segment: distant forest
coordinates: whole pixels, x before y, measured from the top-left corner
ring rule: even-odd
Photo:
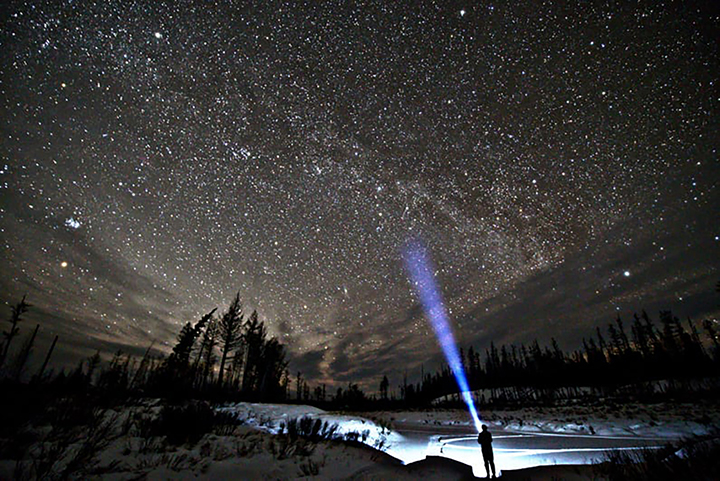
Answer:
[[[523,344],[497,347],[492,343],[485,351],[483,361],[479,351],[470,346],[466,353],[461,349],[461,356],[472,390],[483,390],[477,397],[478,404],[537,403],[550,403],[564,399],[590,397],[627,397],[651,399],[664,394],[682,394],[695,395],[699,392],[717,391],[720,362],[720,339],[712,321],[706,320],[703,325],[708,342],[707,347],[694,324],[688,319],[683,323],[669,311],[660,311],[658,325],[644,311],[639,315],[635,314],[628,328],[620,317],[607,325],[606,334],[598,327],[594,336],[583,339],[581,349],[569,353],[561,350],[553,337],[549,346],[541,346],[537,340],[528,345]],[[421,384],[401,386],[401,395],[418,403],[427,403],[439,397],[457,392],[451,370],[446,366],[435,373],[424,375]]]
[[[182,327],[171,353],[166,356],[153,355],[151,345],[140,359],[118,351],[108,363],[102,363],[100,352],[80,362],[73,370],[56,372],[49,367],[57,336],[36,373],[25,372],[39,327],[25,336],[23,343],[17,348],[24,315],[31,306],[24,298],[12,308],[0,353],[0,382],[3,387],[43,386],[58,394],[82,391],[116,399],[135,397],[155,397],[172,400],[196,399],[214,401],[291,402],[314,404],[327,409],[371,410],[460,405],[458,388],[449,366],[441,366],[434,372],[421,372],[419,383],[407,383],[407,374],[395,390],[386,375],[380,379],[378,393],[366,394],[354,382],[328,393],[325,384],[311,386],[300,371],[293,376],[289,373],[286,348],[277,338],[268,336],[267,328],[256,312],[245,314],[238,294],[222,314],[211,311],[195,323],[189,322]],[[554,338],[544,347],[537,340],[529,344],[495,346],[492,342],[484,351],[471,346],[459,352],[472,390],[477,390],[476,401],[481,406],[516,404],[546,404],[571,400],[608,397],[653,400],[669,396],[717,396],[720,391],[720,338],[715,321],[705,320],[700,331],[690,319],[682,321],[669,311],[661,311],[657,322],[644,311],[627,324],[619,317],[583,340],[581,349],[564,352]]]

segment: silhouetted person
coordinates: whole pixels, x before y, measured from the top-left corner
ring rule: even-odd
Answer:
[[[487,476],[490,477],[490,471],[492,468],[492,477],[496,478],[496,472],[494,462],[494,456],[492,446],[492,436],[488,429],[487,425],[482,425],[482,430],[478,436],[478,443],[480,444]]]

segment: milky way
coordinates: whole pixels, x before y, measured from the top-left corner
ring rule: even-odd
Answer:
[[[416,377],[421,365],[436,367],[441,355],[402,268],[401,248],[412,239],[422,239],[433,254],[437,277],[462,346],[556,339],[570,349],[599,325],[641,309],[671,309],[696,321],[720,315],[714,285],[720,278],[720,164],[718,158],[719,48],[720,17],[700,4],[590,5],[466,2],[190,2],[52,2],[11,2],[3,8],[1,83],[0,204],[2,301],[13,304],[25,293],[33,307],[26,323],[41,323],[41,343],[59,334],[60,359],[73,360],[97,350],[140,352],[152,342],[166,351],[181,325],[216,307],[223,309],[238,290],[248,310],[256,308],[291,353],[291,368],[318,382],[377,384],[383,372],[396,384],[405,371]]]

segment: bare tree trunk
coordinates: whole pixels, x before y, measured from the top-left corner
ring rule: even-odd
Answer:
[[[38,323],[33,333],[26,343],[23,346],[16,360],[15,371],[15,381],[18,382],[21,375],[25,365],[28,359],[38,331],[40,326]]]
[[[154,341],[152,341],[145,353],[134,376],[129,385],[129,389],[132,389],[140,378],[140,377],[144,375],[147,370],[148,361],[150,352],[154,345]]]
[[[58,335],[56,335],[53,341],[44,361],[39,371],[36,376],[37,381],[42,381],[42,377],[51,357],[53,351],[58,340]]]

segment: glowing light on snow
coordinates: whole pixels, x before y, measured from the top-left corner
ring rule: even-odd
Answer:
[[[442,299],[434,278],[432,263],[424,246],[419,242],[413,242],[403,252],[404,260],[412,281],[416,288],[422,305],[426,315],[435,332],[436,336],[460,389],[462,397],[468,408],[478,433],[481,429],[481,423],[470,392],[469,385],[460,358],[456,343]]]
[[[398,459],[404,464],[410,464],[431,457],[441,456],[471,466],[476,477],[483,477],[485,473],[477,437],[473,435],[457,435],[407,436],[376,424],[371,420],[355,416],[327,412],[311,406],[302,405],[258,404],[241,402],[218,407],[217,411],[231,414],[246,425],[271,434],[279,434],[285,432],[288,420],[306,417],[317,419],[337,427],[338,438],[357,437],[358,441]],[[527,424],[525,429],[520,429],[516,432],[509,432],[496,428],[493,433],[495,458],[498,471],[522,469],[546,465],[593,464],[609,449],[625,451],[660,448],[665,438],[652,436],[592,435],[563,432],[545,432],[529,431],[531,424]],[[562,438],[557,442],[546,442],[540,438]],[[618,446],[615,441],[625,441],[630,446]],[[418,415],[421,420],[409,421],[420,424],[425,417]]]

